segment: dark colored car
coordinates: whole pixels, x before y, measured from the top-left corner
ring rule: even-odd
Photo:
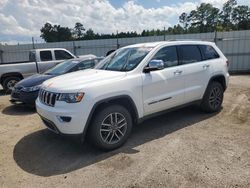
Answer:
[[[36,74],[27,78],[22,80],[15,85],[14,88],[11,93],[11,97],[10,102],[14,104],[18,104],[22,103],[28,105],[33,106],[35,105],[35,101],[38,96],[40,86],[44,81],[57,76],[68,73],[76,71],[81,70],[92,68],[99,62],[102,58],[94,56],[95,55],[87,55],[85,56],[80,58],[68,60],[61,63],[50,69],[42,74]]]

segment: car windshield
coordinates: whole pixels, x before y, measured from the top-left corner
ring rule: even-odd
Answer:
[[[66,73],[74,67],[81,61],[79,60],[69,60],[65,61],[48,70],[43,74],[52,75],[58,75]]]
[[[144,58],[150,51],[153,48],[145,47],[133,47],[131,48],[124,48],[116,51],[107,57],[98,64],[95,68],[96,69],[108,70],[115,71],[129,71],[134,69]]]

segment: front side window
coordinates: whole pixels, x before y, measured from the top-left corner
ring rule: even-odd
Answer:
[[[93,68],[95,65],[95,64],[94,60],[88,60],[86,61],[80,62],[77,66],[78,70],[81,70]]]
[[[179,60],[180,64],[188,64],[198,62],[202,60],[201,54],[199,49],[197,45],[180,45],[182,46],[178,46],[178,50]]]
[[[40,51],[40,57],[41,61],[51,61],[52,59],[52,55],[51,51]]]
[[[56,60],[60,60],[71,59],[73,58],[72,55],[67,52],[63,50],[56,50],[54,51]]]
[[[169,47],[164,47],[158,51],[152,59],[153,60],[162,60],[164,62],[164,66],[165,68],[175,66],[179,65],[178,64],[178,60],[177,51],[175,46],[167,46]]]
[[[206,45],[199,45],[200,48],[202,52],[204,57],[203,56],[204,60],[206,60],[215,59],[220,57],[219,55],[212,46]]]
[[[128,71],[132,70],[139,65],[139,64],[145,57],[150,51],[153,48],[145,47],[133,47],[131,48],[125,48],[118,50],[114,53],[107,57],[97,65],[96,69],[108,70],[115,71]]]
[[[67,60],[63,62],[50,69],[45,72],[45,74],[50,75],[60,75],[68,72],[72,70],[70,69],[72,69],[78,65],[79,61],[80,60]]]

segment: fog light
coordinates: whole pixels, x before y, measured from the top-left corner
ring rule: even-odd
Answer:
[[[67,123],[71,121],[71,117],[65,116],[57,116],[57,119],[62,123],[67,122]]]

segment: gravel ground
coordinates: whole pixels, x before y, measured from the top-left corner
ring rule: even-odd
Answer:
[[[222,111],[216,114],[204,114],[195,105],[148,120],[135,127],[129,141],[121,148],[112,152],[104,153],[96,150],[87,144],[80,145],[76,140],[60,137],[46,130],[35,111],[22,106],[13,106],[8,102],[9,96],[5,96],[2,90],[0,100],[0,187],[85,187],[172,187],[250,187],[250,76],[231,76],[230,85],[226,92]]]

